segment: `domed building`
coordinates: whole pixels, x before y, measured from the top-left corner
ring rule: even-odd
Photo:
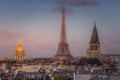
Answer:
[[[24,61],[26,58],[25,51],[22,45],[22,41],[20,40],[19,39],[18,45],[15,51],[14,58],[14,60],[19,61]]]

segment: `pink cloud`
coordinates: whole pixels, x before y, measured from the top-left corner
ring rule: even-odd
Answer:
[[[20,40],[30,41],[34,39],[34,36],[30,35],[26,34],[28,33],[22,32],[17,32],[4,29],[5,30],[0,30],[0,40],[15,40],[22,39]]]
[[[0,33],[1,39],[14,39],[22,36],[21,35],[21,34],[17,32],[13,32],[6,30],[0,30]]]
[[[101,45],[103,52],[103,53],[114,54],[118,54],[120,51],[120,38],[119,37],[120,35],[118,34],[114,35],[112,35],[110,36],[104,35],[102,39],[101,40]]]

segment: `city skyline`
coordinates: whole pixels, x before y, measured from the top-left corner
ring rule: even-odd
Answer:
[[[23,43],[23,47],[25,48],[25,54],[29,57],[53,57],[53,55],[55,55],[59,41],[61,29],[61,13],[59,12],[55,12],[54,10],[62,5],[56,2],[60,0],[37,0],[31,1],[33,0],[19,0],[21,1],[13,0],[10,1],[8,0],[5,1],[0,1],[0,37],[1,35],[0,42],[0,56],[7,57],[12,57],[14,56],[14,52],[17,46],[18,40],[21,39]],[[120,50],[119,48],[120,46],[120,37],[119,39],[120,34],[119,30],[120,30],[119,24],[120,18],[120,8],[119,10],[120,4],[119,6],[120,1],[118,0],[115,1],[111,0],[105,0],[107,1],[101,0],[96,0],[99,2],[95,5],[80,6],[72,5],[64,5],[72,11],[66,15],[66,19],[67,35],[68,41],[70,48],[71,53],[73,56],[77,56],[86,55],[86,51],[88,47],[88,45],[92,35],[92,31],[94,26],[94,22],[96,21],[96,23],[101,45],[101,51],[102,53],[119,54]]]

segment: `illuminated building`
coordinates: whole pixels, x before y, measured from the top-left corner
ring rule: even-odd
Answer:
[[[20,61],[24,61],[26,58],[25,51],[22,45],[21,39],[20,41],[19,39],[18,45],[15,51],[14,58],[15,60]]]

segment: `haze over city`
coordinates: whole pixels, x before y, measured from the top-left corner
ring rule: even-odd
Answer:
[[[70,3],[64,2],[59,2],[59,0],[1,0],[0,3],[0,52],[0,56],[7,57],[13,57],[16,48],[18,44],[18,40],[21,39],[26,52],[25,52],[28,57],[51,57],[55,54],[60,40],[61,20],[61,14],[60,12],[56,12],[55,10],[64,5],[66,7],[70,10],[70,13],[66,13],[66,18],[67,36],[70,49],[71,53],[73,56],[77,56],[86,55],[86,50],[88,47],[89,42],[92,34],[93,26],[94,22],[96,21],[98,33],[100,39],[101,45],[101,52],[107,54],[107,53],[112,54],[118,54],[120,51],[119,46],[120,48],[120,37],[119,39],[120,34],[119,29],[120,31],[120,22],[119,24],[120,18],[120,1],[118,0],[90,0],[92,1],[96,1],[98,2],[87,4],[75,4],[70,5]]]

